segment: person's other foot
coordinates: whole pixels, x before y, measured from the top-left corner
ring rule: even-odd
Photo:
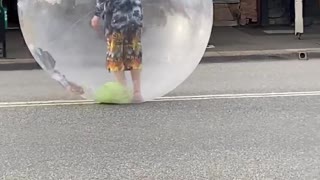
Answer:
[[[132,103],[143,103],[144,101],[144,100],[141,94],[139,93],[135,93],[133,96]]]

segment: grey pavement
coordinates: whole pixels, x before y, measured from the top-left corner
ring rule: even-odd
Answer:
[[[221,179],[320,179],[320,157],[319,108],[320,96],[298,97],[222,99],[195,101],[151,102],[138,105],[127,105],[117,106],[95,105],[55,106],[8,108],[0,108],[0,176],[4,179],[114,179],[165,179],[208,179],[212,180]],[[188,80],[169,95],[189,95],[267,92],[320,91],[319,70],[320,61],[287,61],[201,64]],[[0,101],[18,101],[58,99],[71,98],[59,86],[48,78],[40,71],[13,71],[11,72],[0,72]]]
[[[217,47],[211,51],[225,52],[223,51],[240,51],[257,50],[255,51],[264,50],[276,50],[295,49],[299,49],[320,48],[320,33],[319,35],[320,28],[319,24],[314,26],[306,27],[302,40],[298,40],[293,33],[277,33],[275,31],[283,30],[284,32],[288,30],[293,30],[293,27],[267,27],[263,28],[259,27],[214,27],[212,36],[210,42]],[[265,33],[266,30],[275,32],[274,34]]]
[[[33,58],[27,47],[23,38],[23,36],[20,30],[9,30],[6,35],[7,41],[7,57],[10,59],[33,59]],[[1,62],[1,58],[0,60]]]
[[[160,179],[166,180],[171,179],[213,179],[293,179],[318,179],[320,175],[320,166],[319,101],[320,97],[306,98],[297,98],[223,100],[186,102],[167,102],[151,103],[135,106],[102,106],[96,105],[86,106],[1,109],[0,172],[5,179],[48,179],[64,179],[68,180],[91,179],[135,179],[139,180]]]

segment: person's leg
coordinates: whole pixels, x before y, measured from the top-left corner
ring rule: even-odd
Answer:
[[[114,72],[113,72],[116,78],[117,82],[118,82],[124,86],[127,86],[126,77],[125,76],[125,72],[123,71],[116,71]]]
[[[143,100],[141,92],[141,70],[137,69],[138,70],[131,70],[131,73],[133,85],[133,92],[134,90],[133,95],[135,97],[133,97],[134,102],[142,102]]]
[[[141,70],[142,54],[141,37],[141,33],[142,29],[140,28],[138,29],[134,29],[127,32],[126,42],[124,46],[124,50],[126,58],[126,66],[131,70],[131,74],[133,86],[133,102],[140,103],[138,102],[143,102],[143,99],[141,93]]]
[[[107,58],[106,69],[114,74],[117,82],[121,83],[124,87],[125,86],[127,85],[126,80],[124,69],[125,69],[123,61],[123,55],[122,57],[123,51],[123,35],[120,33],[113,33],[112,35],[108,36],[107,41]]]

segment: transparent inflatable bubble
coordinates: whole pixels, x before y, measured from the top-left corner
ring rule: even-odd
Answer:
[[[96,11],[96,0],[19,0],[18,5],[21,28],[29,49],[40,66],[65,87],[87,99],[94,99],[98,89],[108,82],[123,82],[123,71],[114,72],[106,67],[107,51],[106,30],[104,20],[100,20],[99,29],[92,27],[92,19]],[[194,70],[203,56],[211,33],[213,12],[212,0],[142,0],[143,26],[141,35],[142,63],[142,69],[125,69],[126,85],[132,94],[141,92],[144,101],[148,101],[166,94],[173,90],[187,78]],[[140,2],[135,0],[127,0],[131,2]]]

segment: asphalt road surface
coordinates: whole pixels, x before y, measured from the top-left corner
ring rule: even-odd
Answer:
[[[229,63],[201,64],[188,80],[167,96],[172,97],[163,101],[146,103],[139,105],[112,106],[100,105],[70,105],[52,106],[48,105],[17,107],[5,103],[70,99],[78,99],[70,96],[40,71],[0,72],[0,176],[4,179],[107,179],[166,179],[183,180],[192,179],[291,179],[320,179],[320,91],[319,72],[320,60],[307,61]],[[175,96],[186,96],[184,100],[178,100]]]

